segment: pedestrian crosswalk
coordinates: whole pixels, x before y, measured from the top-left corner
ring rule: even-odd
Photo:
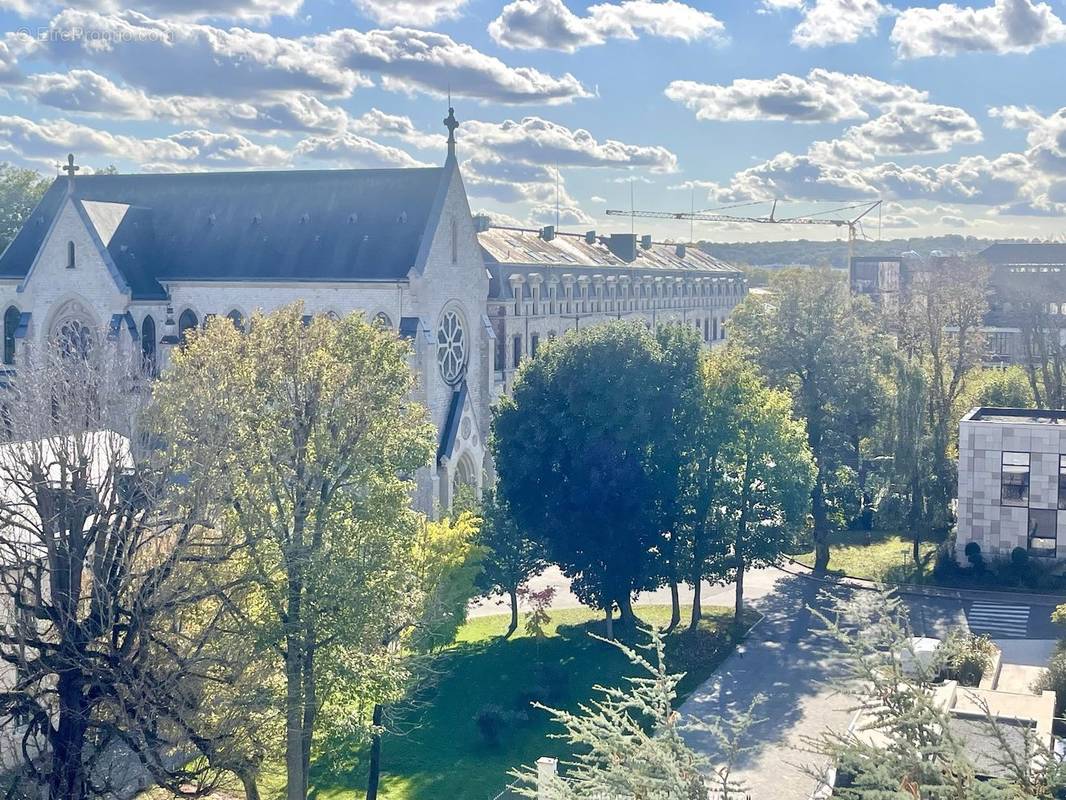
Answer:
[[[1005,638],[1025,638],[1027,634],[1030,609],[1029,605],[1010,605],[995,603],[974,602],[970,607],[966,615],[970,630],[975,633]]]

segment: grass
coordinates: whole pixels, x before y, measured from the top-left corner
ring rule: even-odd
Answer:
[[[540,756],[565,756],[565,744],[547,736],[557,730],[544,713],[529,707],[529,698],[534,694],[553,707],[573,709],[594,695],[593,685],[623,685],[625,675],[635,674],[632,665],[613,647],[588,636],[589,632],[603,633],[603,622],[597,613],[584,608],[552,611],[547,638],[538,642],[520,630],[509,640],[502,639],[509,618],[503,615],[472,619],[462,628],[454,645],[442,656],[443,675],[419,712],[406,721],[407,734],[383,739],[381,796],[393,800],[425,800],[447,798],[482,800],[493,798],[509,784],[508,769],[535,762]],[[687,673],[679,691],[686,696],[710,675],[732,649],[732,610],[724,607],[706,607],[701,627],[694,636],[678,631],[668,638],[668,661],[672,671]],[[322,800],[364,798],[366,762],[363,752],[352,752],[356,765],[348,774],[328,774],[313,769],[313,799]],[[488,705],[499,706],[512,720],[495,746],[484,742],[474,720],[479,710]],[[638,606],[637,615],[646,623],[662,626],[669,622],[669,606]],[[282,794],[283,775],[265,775],[261,785],[265,799],[272,800]],[[750,626],[758,616],[751,611],[745,622]]]
[[[843,575],[889,583],[920,583],[926,580],[934,562],[939,540],[923,540],[920,545],[921,569],[916,569],[912,555],[912,540],[906,535],[895,532],[873,531],[847,531],[831,535],[829,570]],[[815,555],[813,551],[794,556],[795,560],[807,566],[813,566]]]

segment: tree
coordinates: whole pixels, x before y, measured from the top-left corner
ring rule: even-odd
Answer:
[[[213,648],[240,582],[221,580],[217,569],[233,555],[232,544],[204,524],[212,509],[207,497],[182,488],[167,454],[149,445],[157,434],[145,412],[143,395],[130,389],[138,380],[137,364],[109,344],[98,342],[75,350],[53,342],[29,352],[3,397],[3,417],[10,439],[0,448],[0,600],[8,611],[0,625],[0,660],[7,670],[0,705],[6,731],[17,731],[17,776],[29,784],[36,796],[67,800],[106,796],[141,769],[160,785],[190,796],[211,790],[218,775],[213,757],[228,752],[234,729],[221,721],[202,726],[203,698],[232,676],[232,668]],[[191,759],[174,764],[175,747],[183,748]]]
[[[679,715],[673,708],[682,675],[670,674],[665,661],[666,633],[651,628],[649,644],[633,648],[617,642],[608,642],[622,651],[639,671],[639,677],[631,678],[628,689],[595,687],[602,695],[574,713],[533,704],[549,713],[566,731],[556,737],[564,739],[575,749],[565,777],[557,776],[539,787],[536,768],[526,767],[511,773],[521,782],[517,790],[521,796],[554,800],[577,800],[581,798],[653,798],[664,800],[690,800],[707,797],[709,788],[717,789],[724,799],[745,797],[743,786],[731,776],[732,770],[739,758],[752,747],[743,742],[755,720],[755,709],[763,699],[758,696],[749,708],[729,720],[719,719],[709,722]],[[687,731],[709,734],[727,757],[721,765],[714,765],[686,744],[682,734]]]
[[[954,411],[971,371],[981,364],[985,354],[984,319],[988,307],[987,296],[988,271],[985,267],[965,259],[953,258],[944,260],[935,267],[915,275],[901,309],[900,345],[904,352],[921,363],[926,371],[927,420],[930,441],[932,481],[927,494],[934,507],[930,514],[942,525],[947,524],[950,500],[954,496],[957,473],[951,457]]]
[[[735,438],[725,444],[725,475],[722,480],[728,493],[722,501],[726,510],[721,529],[726,535],[727,558],[736,587],[735,626],[739,629],[743,622],[743,595],[745,570],[774,564],[806,523],[815,472],[802,423],[793,419],[791,398],[786,392],[766,388],[755,380],[740,409]]]
[[[15,167],[7,163],[0,163],[0,251],[10,243],[43,196],[51,182],[34,170]]]
[[[691,491],[692,527],[689,554],[689,582],[693,590],[693,596],[689,630],[695,631],[702,617],[701,595],[703,580],[714,581],[724,577],[728,571],[726,545],[727,537],[722,533],[726,510],[723,500],[727,493],[724,480],[727,445],[737,437],[740,420],[739,411],[758,384],[757,376],[747,368],[733,347],[703,355],[699,377],[699,412],[691,439]]]
[[[829,562],[828,536],[831,528],[826,497],[840,460],[855,461],[853,437],[840,436],[842,412],[853,392],[862,392],[875,381],[880,341],[871,324],[871,312],[867,303],[852,297],[844,277],[827,269],[787,269],[776,273],[771,281],[769,297],[749,295],[733,313],[731,327],[733,342],[757,364],[770,385],[790,390],[799,412],[804,417],[809,445],[818,471],[812,491],[813,536],[816,550],[815,572],[825,572]]]
[[[288,799],[301,800],[307,796],[309,764],[320,712],[327,710],[332,725],[347,713],[352,727],[370,727],[358,709],[372,707],[373,698],[355,706],[349,698],[370,692],[380,682],[363,678],[389,669],[399,655],[388,644],[392,630],[405,628],[419,606],[412,598],[411,554],[420,527],[409,507],[409,476],[428,462],[434,440],[422,408],[408,399],[414,387],[407,343],[354,315],[338,321],[321,315],[306,323],[300,303],[266,315],[256,314],[244,333],[224,319],[212,321],[180,350],[155,389],[156,402],[169,425],[171,450],[186,462],[189,485],[216,489],[228,504],[222,525],[247,548],[246,567],[258,593],[245,608],[247,647],[261,647],[276,657],[281,675]]]
[[[693,541],[693,536],[700,521],[695,517],[693,504],[698,474],[695,462],[700,450],[699,434],[704,413],[700,366],[702,345],[699,332],[688,326],[670,324],[661,326],[655,334],[661,353],[661,372],[656,416],[663,422],[653,431],[656,435],[651,454],[651,463],[656,485],[654,499],[658,518],[660,569],[671,593],[671,619],[667,630],[672,631],[680,622],[679,583],[685,579],[684,569]]]
[[[571,333],[548,344],[522,366],[515,380],[512,398],[503,398],[494,418],[493,448],[499,475],[499,490],[519,525],[545,543],[549,559],[559,564],[584,602],[604,609],[609,621],[616,603],[624,625],[633,626],[632,597],[636,591],[654,586],[653,548],[658,540],[656,486],[650,462],[662,419],[656,416],[661,366],[655,339],[641,324],[614,322]]]
[[[491,490],[485,490],[482,501],[483,518],[478,541],[485,550],[477,583],[479,590],[485,594],[504,594],[509,598],[511,619],[504,638],[508,638],[517,630],[519,622],[519,594],[530,578],[542,571],[546,565],[543,548],[539,542],[524,535],[511,516],[505,502]]]

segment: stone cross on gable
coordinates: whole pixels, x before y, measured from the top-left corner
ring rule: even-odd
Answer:
[[[449,107],[449,115],[442,121],[449,131],[448,142],[448,154],[450,158],[455,158],[455,147],[456,141],[455,136],[455,132],[459,125],[459,123],[454,114],[454,108]]]
[[[67,164],[62,167],[62,170],[67,173],[69,183],[73,183],[75,173],[81,169],[81,167],[75,164],[74,154],[68,154]]]

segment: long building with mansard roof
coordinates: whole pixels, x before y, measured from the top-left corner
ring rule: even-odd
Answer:
[[[302,300],[308,314],[365,314],[412,340],[413,364],[420,377],[417,399],[426,405],[439,434],[435,463],[418,475],[415,503],[429,514],[449,506],[460,483],[480,487],[489,472],[487,445],[492,400],[509,388],[515,367],[549,337],[607,319],[638,318],[652,325],[675,321],[696,326],[710,344],[725,337],[725,317],[745,291],[740,273],[696,250],[618,234],[605,237],[491,227],[471,214],[455,151],[455,117],[449,112],[448,155],[442,168],[77,176],[73,157],[0,257],[0,308],[4,309],[4,367],[15,372],[27,349],[55,338],[82,348],[107,338],[143,355],[148,371],[165,370],[171,350],[210,316],[227,316],[240,326],[253,313]]]

